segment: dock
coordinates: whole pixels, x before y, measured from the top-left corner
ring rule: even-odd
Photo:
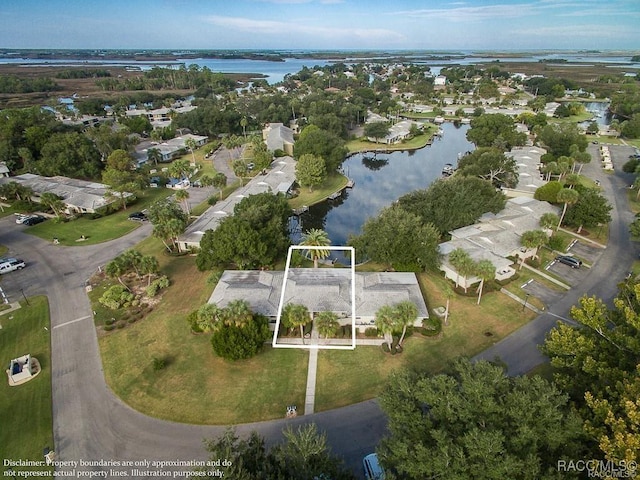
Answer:
[[[305,205],[303,206],[293,210],[293,214],[298,216],[308,211],[309,209],[309,207]]]

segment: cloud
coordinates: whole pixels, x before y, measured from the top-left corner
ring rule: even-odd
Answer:
[[[432,8],[408,10],[393,12],[394,15],[422,18],[441,19],[456,22],[476,22],[486,20],[505,18],[518,18],[541,14],[548,15],[550,10],[554,11],[553,16],[590,16],[639,15],[638,7],[631,7],[625,0],[611,1],[604,3],[599,0],[537,0],[527,3],[510,4],[500,3],[488,5],[471,6],[463,2],[452,2],[441,8]]]
[[[576,38],[581,37],[588,38],[601,37],[616,38],[628,34],[634,34],[635,30],[631,28],[627,28],[619,26],[613,30],[610,25],[602,24],[593,24],[591,25],[582,24],[578,25],[568,25],[553,27],[538,27],[527,29],[520,29],[516,31],[512,31],[511,34],[516,35],[527,35],[545,37]]]
[[[220,27],[256,34],[271,35],[292,34],[316,37],[322,37],[327,39],[346,38],[356,38],[360,40],[397,42],[405,40],[405,36],[391,30],[378,28],[342,28],[307,25],[296,21],[286,22],[267,20],[257,20],[243,17],[207,16],[204,21]]]

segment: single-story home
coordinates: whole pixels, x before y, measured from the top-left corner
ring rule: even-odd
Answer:
[[[196,147],[200,147],[207,143],[208,137],[199,135],[190,134],[186,134],[160,143],[156,142],[141,142],[134,155],[139,166],[151,161],[148,155],[149,149],[157,149],[160,153],[160,157],[159,161],[165,163],[169,162],[183,155],[187,151],[186,140],[195,140]]]
[[[29,173],[10,177],[0,177],[0,184],[15,182],[30,188],[34,193],[33,200],[39,202],[39,196],[46,192],[56,194],[66,204],[65,212],[69,214],[80,213],[93,213],[119,200],[119,195],[113,196],[109,195],[110,187],[105,184],[60,176],[46,177]],[[125,198],[133,197],[132,193],[124,192]]]
[[[547,183],[540,169],[542,165],[541,160],[542,155],[547,153],[545,149],[538,146],[524,146],[522,147],[514,147],[505,155],[514,159],[516,163],[518,174],[518,184],[513,188],[503,188],[503,193],[509,197],[520,196],[526,196],[532,198],[537,189]]]
[[[505,208],[496,214],[490,213],[484,214],[476,224],[450,231],[451,240],[439,244],[439,250],[443,257],[440,268],[447,278],[461,285],[465,288],[481,280],[474,276],[465,278],[456,271],[449,261],[448,256],[454,249],[460,248],[467,252],[474,261],[487,260],[491,261],[496,268],[495,280],[506,280],[515,274],[516,262],[525,260],[534,256],[537,250],[524,247],[521,242],[523,232],[542,229],[539,222],[543,214],[548,213],[559,214],[558,209],[547,202],[540,201],[526,197],[516,197],[507,201]]]
[[[208,230],[215,230],[223,218],[233,214],[235,205],[247,196],[267,192],[288,194],[295,181],[295,160],[289,156],[277,158],[263,173],[255,176],[244,186],[236,190],[232,195],[208,208],[200,217],[187,227],[186,231],[178,238],[178,246],[181,251],[188,251],[199,246],[204,233]]]
[[[295,142],[293,137],[294,133],[292,129],[280,123],[268,123],[263,130],[262,135],[268,150],[272,152],[279,150],[284,151],[287,155],[292,156]]]
[[[347,268],[290,268],[288,272],[284,304],[292,303],[306,305],[311,315],[324,311],[330,311],[337,314],[342,325],[350,325],[352,307],[351,270]],[[418,308],[418,316],[414,325],[421,326],[423,320],[430,317],[415,274],[410,272],[355,272],[355,297],[356,327],[361,332],[375,324],[375,314],[382,306],[395,304],[404,301],[411,301]],[[228,270],[223,273],[208,302],[224,307],[234,300],[242,299],[248,302],[252,310],[269,318],[271,328],[274,330],[284,281],[284,271]]]

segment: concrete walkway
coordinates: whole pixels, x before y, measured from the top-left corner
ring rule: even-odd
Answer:
[[[14,302],[9,304],[11,306],[8,309],[0,311],[0,315],[4,315],[21,308],[21,306],[19,302]]]
[[[317,368],[318,352],[317,343],[318,345],[319,336],[317,329],[313,328],[311,334],[311,343],[312,345],[309,351],[309,356],[305,402],[304,415],[309,415],[314,413],[315,398],[316,378]]]

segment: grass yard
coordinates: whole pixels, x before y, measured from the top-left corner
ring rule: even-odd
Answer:
[[[310,193],[308,187],[300,187],[298,196],[289,200],[289,205],[294,209],[304,206],[311,206],[324,200],[333,193],[345,188],[348,182],[348,178],[346,176],[336,173],[337,174],[330,175],[323,184],[315,188]]]
[[[108,383],[117,395],[133,408],[155,417],[193,424],[232,424],[285,417],[286,405],[294,404],[302,406],[304,402],[308,352],[297,350],[265,348],[264,352],[249,360],[230,362],[216,357],[211,347],[209,335],[193,335],[185,319],[187,314],[206,302],[213,289],[205,280],[212,272],[199,272],[194,265],[194,258],[189,256],[174,258],[159,254],[163,247],[156,239],[147,239],[135,248],[146,254],[155,253],[161,264],[162,272],[168,275],[172,284],[164,294],[161,305],[147,317],[122,329],[101,335],[99,340],[105,375]],[[165,368],[157,371],[153,369],[152,361],[153,357],[165,360]]]
[[[476,297],[452,296],[450,303],[449,326],[443,328],[443,336],[434,338],[425,337],[417,333],[405,341],[405,348],[402,354],[393,356],[385,353],[378,347],[358,347],[353,351],[319,351],[316,391],[316,411],[328,410],[377,396],[384,387],[389,374],[398,368],[407,367],[429,372],[437,372],[445,368],[448,361],[459,356],[472,356],[489,347],[532,319],[536,315],[528,310],[523,312],[519,304],[499,292],[493,292],[483,296],[480,307],[476,305]],[[445,279],[431,274],[419,274],[418,278],[429,308],[443,306],[447,303],[444,293]]]
[[[434,125],[426,125],[424,134],[418,135],[412,139],[395,144],[388,145],[383,143],[374,143],[362,138],[350,141],[346,145],[350,153],[364,152],[377,150],[387,152],[403,150],[414,150],[422,148],[426,146],[432,138],[438,127]]]
[[[120,237],[139,227],[141,223],[128,220],[128,215],[132,212],[142,210],[159,200],[167,197],[174,193],[172,190],[163,188],[146,189],[136,202],[127,208],[101,218],[93,219],[84,217],[64,223],[56,223],[51,220],[29,227],[24,227],[26,232],[37,236],[48,241],[58,238],[60,244],[68,246],[97,244]],[[80,241],[83,234],[87,240]]]
[[[43,448],[47,446],[54,450],[53,437],[51,376],[50,343],[49,331],[44,329],[49,327],[49,311],[46,296],[30,297],[28,306],[22,302],[22,308],[0,316],[0,357],[3,371],[0,383],[0,415],[2,426],[0,430],[0,444],[2,448],[2,457],[8,459],[43,460]],[[42,371],[37,377],[22,385],[9,387],[4,371],[11,360],[28,353],[37,358],[41,365]]]

